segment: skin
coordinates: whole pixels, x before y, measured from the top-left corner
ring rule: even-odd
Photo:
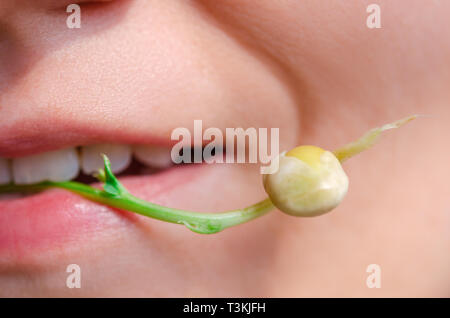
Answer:
[[[4,261],[0,262],[0,296],[212,296],[216,297],[387,296],[450,297],[450,222],[448,148],[450,102],[450,1],[401,0],[397,1],[378,0],[382,15],[382,29],[367,29],[366,24],[368,1],[307,0],[303,1],[240,0],[218,1],[116,1],[82,4],[82,28],[74,31],[65,27],[65,1],[0,0],[0,156],[8,156],[8,145],[14,144],[21,155],[35,152],[33,145],[39,143],[40,149],[57,149],[63,145],[95,143],[121,131],[140,141],[168,137],[174,127],[192,127],[193,119],[202,119],[205,127],[280,127],[280,149],[288,150],[299,144],[313,144],[332,150],[358,137],[368,129],[415,113],[430,115],[388,134],[373,148],[344,164],[351,185],[345,201],[331,213],[315,218],[294,218],[276,211],[250,223],[210,236],[197,235],[177,226],[139,217],[125,218],[115,229],[97,233],[88,244],[63,245],[46,252],[46,257],[31,257],[19,263]],[[174,207],[202,211],[221,211],[251,204],[265,197],[258,168],[253,165],[209,165],[188,190],[168,192],[163,202]],[[67,264],[80,264],[82,271],[82,289],[68,289],[65,285]],[[366,288],[367,266],[374,263],[381,265],[382,289]],[[61,138],[45,138],[58,132]]]

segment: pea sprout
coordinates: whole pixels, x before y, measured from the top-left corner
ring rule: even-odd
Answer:
[[[77,194],[89,200],[115,208],[135,213],[163,221],[183,225],[194,232],[202,234],[211,234],[219,232],[227,228],[242,224],[262,216],[277,207],[282,211],[292,215],[303,216],[310,216],[322,214],[332,209],[340,203],[347,189],[336,189],[337,195],[331,195],[332,202],[324,202],[330,198],[320,195],[313,195],[308,198],[308,185],[314,184],[313,176],[324,177],[321,173],[322,166],[318,164],[322,151],[333,158],[333,167],[351,157],[371,147],[376,141],[381,133],[386,130],[396,128],[418,117],[414,115],[401,120],[371,130],[359,139],[336,150],[332,153],[313,146],[303,146],[295,148],[289,152],[279,156],[287,158],[291,157],[310,166],[314,170],[302,170],[311,173],[307,179],[303,174],[287,192],[294,190],[295,195],[295,188],[302,188],[307,195],[302,197],[307,199],[302,202],[286,198],[285,193],[281,193],[282,199],[277,197],[280,193],[278,188],[280,179],[272,183],[271,187],[267,188],[267,180],[275,176],[279,176],[278,172],[273,175],[265,175],[264,184],[269,197],[246,208],[218,213],[205,213],[186,211],[167,207],[148,202],[132,195],[119,181],[112,172],[110,162],[107,156],[103,154],[104,168],[95,175],[103,184],[103,190],[74,181],[57,182],[49,181],[28,185],[9,184],[0,186],[0,193],[40,191],[51,188],[61,188]],[[313,206],[312,210],[302,210],[298,214],[298,207],[294,206],[297,201],[302,208]],[[281,160],[279,171],[284,171],[283,160]],[[314,204],[317,208],[314,213]],[[344,181],[341,186],[346,186]],[[285,208],[288,201],[288,209]]]

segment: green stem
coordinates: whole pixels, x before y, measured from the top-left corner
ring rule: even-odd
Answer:
[[[71,191],[88,199],[102,204],[120,209],[137,213],[145,216],[172,223],[183,224],[191,230],[197,233],[206,234],[216,233],[224,229],[250,221],[265,214],[274,208],[270,200],[266,199],[253,205],[243,209],[219,213],[206,213],[192,212],[170,208],[151,203],[138,198],[132,195],[123,187],[110,170],[109,160],[104,155],[105,165],[105,170],[100,173],[100,177],[105,181],[104,190],[98,189],[81,183],[69,181],[67,182],[50,182],[50,181],[29,185],[16,185],[12,184],[8,185],[0,186],[0,193],[13,192],[18,192],[41,191],[50,188],[60,188]]]

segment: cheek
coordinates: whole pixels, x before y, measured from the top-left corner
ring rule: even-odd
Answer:
[[[340,1],[292,1],[278,5],[268,0],[258,2],[239,0],[222,2],[201,1],[203,5],[237,33],[278,60],[290,71],[292,81],[300,92],[300,101],[307,101],[307,107],[333,104],[337,109],[340,104],[347,107],[360,107],[365,104],[374,106],[380,102],[403,104],[409,104],[438,95],[442,98],[445,86],[449,83],[448,66],[448,56],[450,52],[450,39],[446,30],[450,30],[450,21],[447,17],[450,10],[450,2],[429,5],[420,0],[406,1],[377,1],[381,9],[381,29],[368,29],[366,22],[368,17],[367,8],[373,1],[344,2]]]
[[[3,113],[7,115],[9,124],[45,114],[55,123],[63,122],[69,114],[71,121],[98,126],[126,120],[126,124],[137,130],[145,130],[151,127],[166,137],[173,127],[190,127],[194,119],[202,119],[205,126],[232,127],[286,127],[285,138],[290,145],[298,129],[296,105],[288,90],[270,67],[253,56],[218,28],[214,26],[196,9],[184,4],[168,4],[156,1],[151,7],[144,2],[131,4],[122,18],[106,14],[102,20],[99,12],[87,12],[79,35],[64,27],[52,38],[50,47],[41,48],[45,43],[35,43],[42,53],[10,87],[2,97]],[[115,23],[105,21],[112,18]],[[96,24],[103,20],[101,27]]]

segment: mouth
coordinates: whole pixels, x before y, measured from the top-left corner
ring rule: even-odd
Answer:
[[[171,157],[171,147],[158,145],[90,144],[90,145],[66,148],[11,158],[0,158],[0,185],[12,183],[19,185],[25,185],[48,181],[58,182],[71,180],[98,186],[93,174],[104,166],[101,154],[106,154],[110,158],[112,171],[116,174],[123,185],[133,194],[147,201],[162,204],[177,205],[176,201],[166,201],[171,194],[183,193],[200,177],[205,175],[204,165],[174,164]],[[121,211],[89,201],[69,192],[58,189],[52,189],[30,194],[0,194],[0,257],[4,261],[8,259],[27,259],[37,254],[65,246],[66,243],[86,243],[94,236],[128,225],[137,223],[140,217],[132,213]],[[183,203],[183,196],[178,197]]]

